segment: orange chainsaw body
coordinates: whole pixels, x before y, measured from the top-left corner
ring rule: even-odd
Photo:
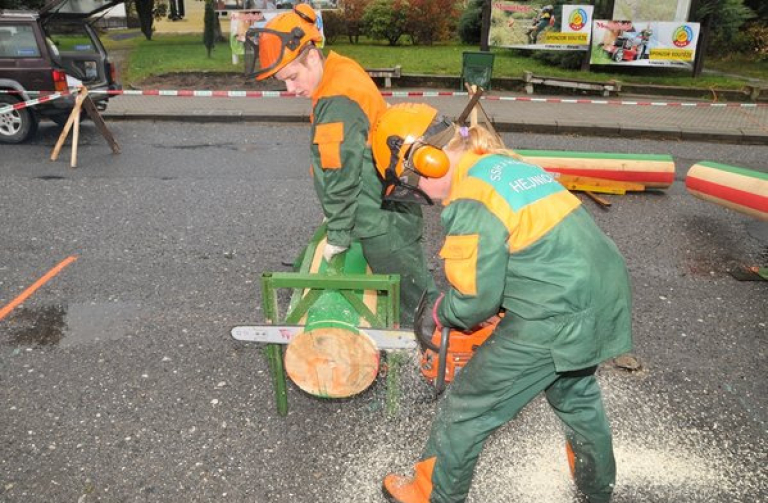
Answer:
[[[497,316],[493,321],[484,324],[472,330],[462,331],[458,329],[451,329],[450,331],[446,362],[445,379],[446,384],[452,381],[469,361],[476,351],[494,331],[500,320]],[[421,360],[421,373],[430,383],[434,384],[438,378],[439,360],[438,353],[428,348],[423,348]],[[441,342],[441,332],[438,328],[432,336],[432,343],[439,348]]]

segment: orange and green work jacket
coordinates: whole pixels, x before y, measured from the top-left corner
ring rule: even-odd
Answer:
[[[600,230],[578,199],[542,169],[505,155],[479,155],[466,153],[453,174],[453,184],[441,218],[447,237],[440,253],[445,262],[445,272],[451,287],[437,310],[439,321],[446,326],[471,328],[503,310],[506,314],[497,329],[497,335],[504,334],[524,345],[550,349],[556,370],[562,372],[586,368],[631,350],[631,295],[628,274],[624,260],[614,243]]]
[[[414,204],[382,203],[382,184],[375,166],[370,146],[371,129],[387,106],[379,91],[364,69],[350,59],[331,52],[325,60],[322,79],[312,96],[311,160],[314,185],[327,221],[329,243],[340,246],[348,246],[351,240],[379,236],[396,229],[396,239],[408,243],[414,242],[420,238],[422,226],[421,208]]]

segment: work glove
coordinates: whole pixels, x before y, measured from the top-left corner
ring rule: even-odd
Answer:
[[[445,295],[441,293],[434,303],[429,304],[426,291],[422,297],[414,317],[414,332],[419,340],[428,347],[434,348],[434,344],[431,341],[436,330],[441,330],[442,326],[439,321],[437,314],[437,310],[441,301],[442,301]]]
[[[323,252],[323,257],[326,261],[326,262],[330,263],[334,256],[346,251],[348,248],[348,246],[342,246],[334,245],[326,242]]]

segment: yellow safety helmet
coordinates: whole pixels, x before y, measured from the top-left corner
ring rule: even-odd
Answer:
[[[290,11],[279,15],[269,21],[263,28],[259,28],[249,31],[248,35],[255,38],[258,46],[258,57],[254,72],[256,80],[263,80],[273,75],[289,63],[297,58],[304,48],[311,43],[319,43],[323,41],[323,37],[316,25],[317,15],[309,4],[299,4]]]
[[[374,126],[372,132],[372,149],[376,167],[384,182],[384,197],[388,199],[423,202],[413,195],[418,195],[429,204],[433,204],[431,199],[417,187],[419,177],[439,178],[447,174],[450,164],[448,157],[442,149],[454,135],[455,127],[453,123],[439,115],[436,109],[426,104],[418,103],[401,103],[391,107],[384,112]]]

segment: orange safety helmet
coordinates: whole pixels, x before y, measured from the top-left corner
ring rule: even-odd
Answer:
[[[257,28],[248,32],[248,36],[257,37],[255,42],[258,47],[258,62],[253,75],[259,80],[263,80],[273,75],[289,63],[297,58],[304,48],[313,43],[319,43],[323,41],[323,37],[316,25],[317,15],[309,4],[299,4],[290,11],[279,15],[272,19],[262,28]]]
[[[455,128],[454,124],[438,114],[436,109],[426,104],[418,103],[401,103],[391,107],[384,112],[374,126],[372,132],[372,149],[377,170],[384,181],[384,197],[388,199],[422,202],[419,198],[414,199],[414,193],[424,199],[427,204],[433,204],[430,198],[417,187],[419,177],[439,178],[446,175],[450,166],[448,158],[442,148],[454,137]]]

